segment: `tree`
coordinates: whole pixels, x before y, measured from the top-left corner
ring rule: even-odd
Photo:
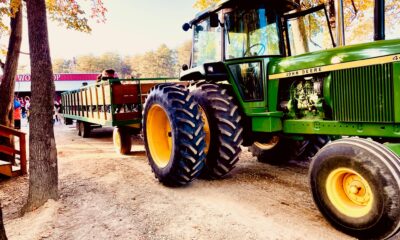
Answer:
[[[46,10],[46,2],[48,5],[50,14],[53,19],[66,23],[67,28],[72,28],[83,31],[89,32],[90,29],[87,24],[87,19],[81,16],[85,14],[75,0],[64,1],[56,0],[28,0],[28,14],[29,28],[31,56],[32,67],[38,67],[32,71],[32,89],[34,89],[32,95],[37,97],[32,103],[32,124],[30,124],[30,180],[28,200],[24,210],[31,210],[40,206],[50,198],[58,199],[57,191],[58,187],[57,159],[53,128],[48,125],[51,121],[52,115],[54,86],[47,35]],[[0,31],[5,31],[8,27],[1,21],[4,15],[13,17],[11,21],[10,43],[4,70],[5,68],[3,79],[1,83],[0,90],[1,101],[0,108],[0,121],[4,120],[5,125],[10,126],[12,121],[12,99],[15,82],[16,70],[18,66],[18,60],[22,31],[22,5],[21,0],[4,0],[0,2]],[[101,0],[93,1],[92,16],[103,21],[106,11]],[[7,239],[1,216],[0,221],[0,239]],[[42,79],[46,82],[50,81],[49,86],[43,85]],[[46,183],[42,187],[40,183]],[[0,215],[2,214],[0,207]]]
[[[181,46],[177,48],[177,56],[178,66],[180,69],[182,65],[185,64],[189,65],[190,63],[191,49],[192,45],[192,41],[191,40],[187,40],[189,41],[184,42]]]
[[[177,56],[176,51],[169,48],[163,43],[157,50],[153,51],[149,51],[142,55],[138,55],[131,57],[130,61],[132,72],[135,77],[147,78],[168,77],[175,77],[177,72]]]
[[[155,54],[155,58],[156,68],[154,69],[154,73],[153,73],[155,77],[174,77],[174,76],[176,72],[176,59],[175,52],[169,48],[164,44],[163,44],[156,50]]]
[[[49,199],[58,199],[58,181],[57,154],[52,121],[53,102],[55,89],[50,54],[48,38],[45,0],[27,0],[27,7],[28,29],[30,54],[31,74],[31,90],[32,98],[31,102],[30,133],[29,137],[30,147],[29,156],[30,162],[29,171],[30,175],[29,180],[29,187],[28,200],[24,210],[31,211],[41,206]]]
[[[29,188],[27,204],[24,207],[23,212],[34,210],[42,205],[49,199],[58,199],[58,181],[57,154],[52,121],[53,102],[55,90],[48,38],[46,4],[47,3],[52,19],[61,20],[69,27],[84,31],[91,31],[87,24],[87,20],[80,15],[86,13],[81,10],[77,2],[73,0],[68,1],[46,0],[27,0],[27,7],[28,29],[31,70],[31,92],[32,96],[31,105],[29,145]],[[94,12],[95,16],[99,17],[104,16],[105,10],[100,0],[93,2],[98,7],[91,10],[95,11],[98,9],[99,13]],[[59,15],[58,19],[54,17]]]
[[[73,72],[73,65],[72,60],[66,60],[59,58],[54,60],[53,61],[52,63],[53,67],[53,71],[56,73],[69,73]]]
[[[15,83],[15,77],[17,70],[18,66],[19,52],[22,40],[22,19],[21,0],[18,1],[19,5],[18,8],[11,7],[9,10],[12,17],[10,22],[11,30],[11,34],[9,40],[8,49],[6,58],[6,62],[4,66],[4,72],[1,83],[0,88],[0,94],[1,98],[0,105],[0,124],[7,126],[12,126],[13,122],[13,95]],[[0,138],[0,144],[5,144],[11,146],[12,142],[11,139]]]
[[[218,3],[221,0],[196,0],[196,3],[195,1],[194,7],[200,10],[203,10],[213,5]]]
[[[3,216],[1,208],[1,203],[0,205],[0,240],[7,240],[7,238],[3,222]]]
[[[21,44],[22,38],[22,18],[21,1],[14,1],[10,6],[9,11],[9,16],[13,16],[10,22],[11,30],[11,34],[9,40],[8,50],[6,58],[6,64],[3,65],[3,70],[4,74],[0,86],[0,124],[8,126],[12,125],[13,117],[13,91],[15,83],[15,77],[17,70],[18,66],[19,52]],[[0,239],[7,239],[4,227],[3,221],[2,210],[0,205]],[[0,144],[4,144],[9,146],[13,145],[12,139],[0,138]],[[1,29],[7,29],[7,27],[3,24]]]

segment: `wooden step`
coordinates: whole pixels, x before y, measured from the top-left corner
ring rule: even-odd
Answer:
[[[12,164],[9,162],[4,161],[0,160],[0,174],[5,175],[12,178],[13,174]]]

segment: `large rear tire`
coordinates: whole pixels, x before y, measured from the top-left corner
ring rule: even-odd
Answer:
[[[310,182],[312,194],[315,202],[320,211],[334,227],[352,236],[363,239],[386,239],[396,234],[400,227],[400,210],[399,206],[400,198],[400,158],[383,145],[373,141],[357,138],[348,138],[335,141],[327,145],[317,153],[310,166]]]
[[[166,84],[161,84],[154,87],[150,92],[147,98],[144,106],[143,119],[143,129],[145,146],[150,165],[157,179],[166,186],[178,186],[187,184],[196,178],[200,173],[204,165],[205,154],[204,150],[205,146],[203,125],[198,106],[187,89],[180,85]]]
[[[200,110],[202,113],[202,118],[205,125],[206,141],[206,150],[207,156],[205,162],[205,166],[202,173],[202,177],[215,179],[223,177],[233,169],[238,161],[241,150],[240,146],[243,141],[243,127],[240,125],[241,117],[239,113],[239,107],[233,102],[233,98],[227,93],[227,90],[217,84],[202,83],[196,85],[196,87],[191,93],[200,106]]]
[[[304,140],[300,141],[295,141],[294,144],[294,148],[293,159],[303,161],[308,161],[310,160],[316,155],[319,150],[323,148],[326,144],[330,142],[331,138],[329,136],[321,135],[309,135],[311,136],[306,136]]]
[[[119,127],[115,127],[113,131],[113,142],[115,151],[119,154],[126,155],[130,153],[131,152],[132,140],[131,134],[128,128]]]

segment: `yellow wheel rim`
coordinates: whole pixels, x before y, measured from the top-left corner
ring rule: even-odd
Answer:
[[[201,112],[201,116],[203,124],[204,122],[204,127],[203,127],[205,134],[205,141],[206,145],[205,150],[204,150],[207,155],[209,149],[211,138],[210,128],[208,120],[205,112],[203,108],[201,107],[199,107],[199,108]]]
[[[157,104],[154,104],[149,110],[146,123],[147,140],[151,156],[155,163],[158,167],[163,168],[167,166],[170,160],[172,152],[173,146],[171,127],[170,121],[164,108]]]
[[[280,139],[278,136],[273,136],[270,140],[270,141],[266,143],[254,142],[254,145],[263,150],[269,150],[273,148],[279,143]]]
[[[362,175],[351,169],[347,168],[338,168],[330,173],[327,179],[326,185],[326,189],[328,197],[331,202],[336,209],[341,213],[349,217],[357,218],[362,217],[366,215],[371,211],[374,197],[369,184],[362,176]]]

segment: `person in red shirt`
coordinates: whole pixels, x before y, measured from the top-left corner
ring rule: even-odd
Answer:
[[[21,105],[17,97],[15,97],[14,100],[14,128],[17,129],[21,129]]]

